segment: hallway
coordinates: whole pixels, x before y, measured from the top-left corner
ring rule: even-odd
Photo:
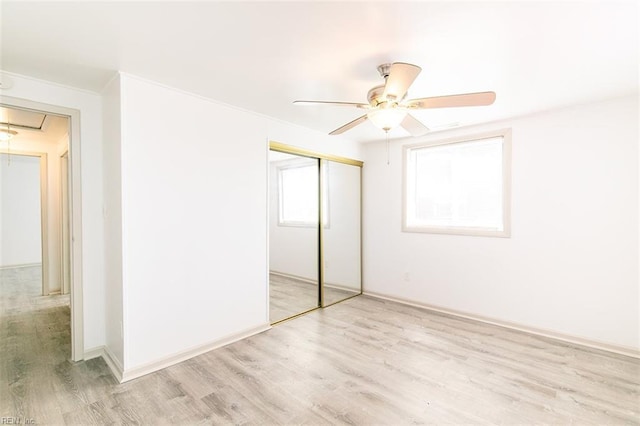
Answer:
[[[79,385],[101,378],[113,385],[115,381],[101,360],[75,364],[70,362],[70,295],[41,296],[42,271],[40,265],[16,268],[0,269],[0,356],[0,417],[19,419],[23,425],[32,420],[36,423],[59,424],[64,422],[61,412],[74,408],[60,399],[62,391],[74,393],[80,400],[89,401]],[[90,369],[97,364],[102,367],[97,374]]]

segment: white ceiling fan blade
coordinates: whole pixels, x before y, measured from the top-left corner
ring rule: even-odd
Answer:
[[[407,114],[406,116],[400,124],[401,127],[403,128],[413,136],[415,137],[424,135],[431,130],[413,116],[411,114]]]
[[[336,135],[341,134],[350,129],[366,121],[367,120],[367,116],[366,114],[344,125],[329,133],[329,135]]]
[[[404,97],[407,91],[418,75],[421,71],[421,68],[415,65],[398,62],[397,63],[393,63],[389,69],[389,75],[387,77],[383,96],[387,98],[387,99],[399,101]]]
[[[352,106],[360,108],[366,108],[370,106],[368,104],[360,103],[347,102],[325,101],[317,101],[299,100],[292,102],[297,105],[319,105],[342,106]]]
[[[418,108],[422,109],[433,108],[459,107],[476,106],[485,106],[493,104],[496,98],[496,94],[491,91],[483,92],[463,94],[414,99],[409,100],[404,104],[410,108]]]

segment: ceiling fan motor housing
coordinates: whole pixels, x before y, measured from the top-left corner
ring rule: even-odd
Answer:
[[[386,101],[383,96],[384,92],[384,85],[380,85],[374,87],[368,91],[367,97],[369,104],[373,107],[375,107],[381,103]]]
[[[384,97],[385,85],[376,86],[369,90],[367,97],[369,103],[372,107],[376,107],[384,103],[393,104],[397,104],[402,101],[406,98],[406,94],[400,99],[396,99],[392,96],[388,97]]]

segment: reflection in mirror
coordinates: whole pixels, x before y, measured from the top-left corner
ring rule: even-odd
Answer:
[[[273,323],[319,307],[318,256],[318,225],[319,221],[318,204],[318,170],[319,160],[270,150],[269,157],[269,195],[270,199],[269,234],[270,322]]]
[[[324,213],[328,215],[323,232],[322,242],[324,266],[323,271],[323,305],[326,306],[361,293],[361,206],[361,168],[353,165],[323,160],[326,165],[323,170],[324,179],[323,187],[328,189],[323,200],[329,199]]]

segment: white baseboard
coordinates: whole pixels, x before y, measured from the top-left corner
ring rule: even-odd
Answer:
[[[199,355],[249,337],[265,331],[272,327],[268,322],[259,326],[251,328],[215,341],[201,345],[182,351],[176,353],[131,369],[120,370],[118,374],[114,373],[121,383],[132,380],[176,364]],[[109,363],[105,357],[105,362]]]
[[[118,359],[113,354],[108,347],[104,347],[104,352],[102,356],[108,366],[118,381],[118,382],[123,383],[123,369],[122,365]]]
[[[338,284],[325,282],[323,287],[327,288],[344,291],[351,292],[359,294],[361,293],[361,289],[359,288],[354,288],[347,285]]]
[[[104,354],[105,346],[97,346],[99,347],[92,348],[84,351],[83,361],[84,360],[88,360],[100,357]]]
[[[270,270],[269,273],[283,278],[291,279],[302,282],[307,284],[318,285],[318,281],[313,279],[296,275],[286,273],[277,271]]]
[[[364,291],[364,295],[424,309],[494,325],[535,335],[553,339],[568,343],[589,347],[635,358],[640,358],[640,350],[636,348],[612,344],[608,343],[565,334],[553,331],[528,326],[465,312],[428,304],[421,303],[373,292]]]
[[[308,278],[299,276],[277,271],[270,270],[269,273],[283,278],[291,279],[316,286],[317,286],[319,281]],[[355,289],[349,286],[334,283],[324,282],[325,288],[330,288],[334,289],[347,291],[360,293],[360,289]]]
[[[39,267],[43,264],[39,263],[27,263],[29,264],[24,264],[6,265],[0,266],[0,270],[7,269],[22,268],[35,267]]]
[[[118,360],[106,346],[101,346],[84,351],[84,359],[85,361],[96,358],[102,357],[105,362],[113,374],[120,383],[122,382],[122,373],[123,369],[121,364]]]

